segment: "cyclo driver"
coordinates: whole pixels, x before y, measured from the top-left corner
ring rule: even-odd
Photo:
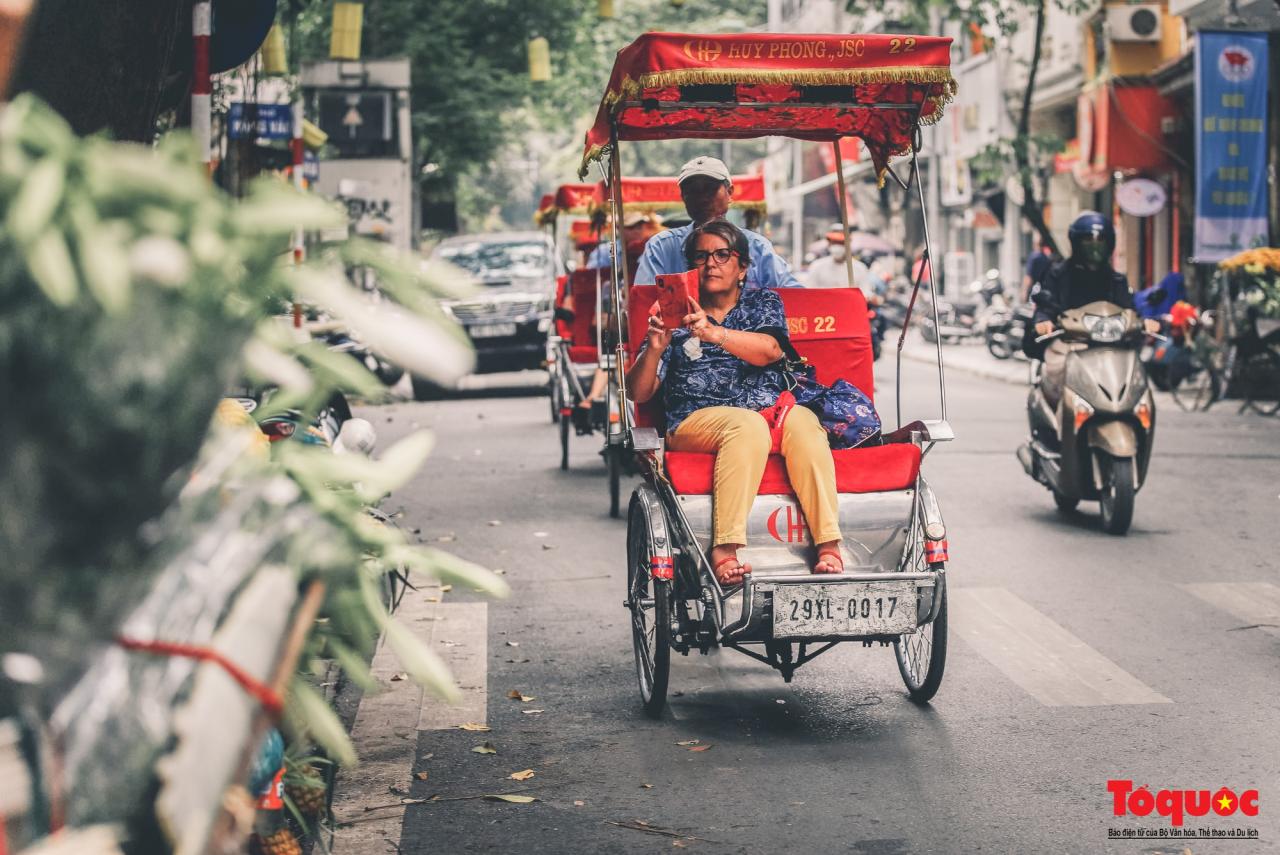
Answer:
[[[1066,358],[1069,352],[1087,347],[1086,343],[1069,343],[1056,338],[1042,352],[1032,339],[1052,333],[1061,312],[1097,301],[1106,301],[1127,309],[1134,309],[1134,302],[1126,277],[1112,268],[1110,260],[1115,247],[1115,232],[1109,220],[1097,212],[1087,211],[1078,216],[1068,229],[1072,255],[1046,272],[1041,286],[1032,290],[1032,299],[1036,305],[1033,331],[1024,342],[1024,351],[1030,357],[1044,359],[1040,387],[1048,404],[1055,409],[1060,401],[1065,376]],[[1148,333],[1159,332],[1158,321],[1148,319],[1143,323]]]

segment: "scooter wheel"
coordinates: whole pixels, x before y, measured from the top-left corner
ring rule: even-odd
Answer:
[[[1056,491],[1053,491],[1053,498],[1056,506],[1060,512],[1069,513],[1074,512],[1079,503],[1079,499],[1070,497]]]
[[[1104,455],[1100,461],[1103,479],[1103,487],[1100,499],[1102,524],[1105,531],[1113,535],[1123,535],[1127,533],[1132,520],[1136,490],[1134,475],[1134,461],[1130,458],[1121,458]]]

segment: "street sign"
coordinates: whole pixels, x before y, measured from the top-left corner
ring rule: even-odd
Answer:
[[[1165,189],[1155,181],[1143,178],[1131,178],[1124,181],[1116,190],[1116,201],[1123,212],[1136,217],[1147,217],[1152,216],[1164,208],[1166,197]]]
[[[365,142],[387,142],[392,140],[392,112],[391,93],[384,91],[323,90],[319,96],[319,125],[329,136],[331,143],[340,147],[345,144]]]
[[[233,102],[229,108],[228,114],[229,138],[236,139],[254,138],[272,140],[287,140],[292,138],[292,106],[288,104],[248,104],[241,102]],[[256,123],[257,130],[255,135],[253,127]]]

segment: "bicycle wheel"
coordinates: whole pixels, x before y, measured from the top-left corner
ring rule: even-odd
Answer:
[[[913,633],[903,635],[893,641],[895,658],[910,700],[923,704],[932,699],[939,689],[945,670],[948,630],[945,576],[940,572],[936,577],[937,587],[934,596],[940,598],[938,612],[933,621],[917,627]],[[901,568],[903,572],[940,571],[945,568],[941,562],[928,563],[925,553],[923,524],[918,518],[912,527]]]
[[[1242,387],[1244,394],[1244,405],[1260,414],[1271,416],[1280,411],[1280,353],[1271,348],[1266,348],[1246,361],[1242,368]]]
[[[1188,355],[1189,362],[1177,383],[1171,382],[1171,394],[1175,401],[1183,410],[1188,412],[1207,411],[1222,394],[1220,375],[1204,355],[1194,351]]]
[[[672,631],[672,583],[651,578],[651,557],[657,553],[649,507],[635,494],[630,505],[627,545],[628,567],[628,604],[631,614],[636,672],[644,711],[650,717],[659,718],[665,706],[669,680]]]

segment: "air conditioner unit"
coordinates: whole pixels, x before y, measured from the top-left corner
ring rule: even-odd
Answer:
[[[1162,7],[1159,3],[1112,5],[1105,9],[1109,37],[1112,42],[1160,42],[1162,31]]]

